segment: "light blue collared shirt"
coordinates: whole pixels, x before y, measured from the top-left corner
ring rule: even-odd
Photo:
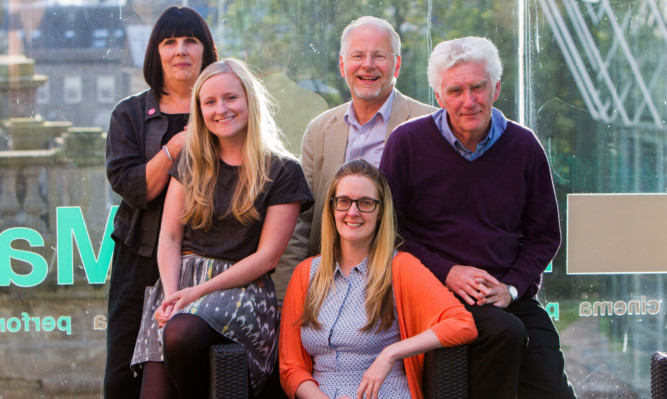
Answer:
[[[379,166],[382,154],[384,148],[388,122],[390,117],[394,95],[393,89],[383,105],[369,121],[362,125],[357,121],[352,103],[351,102],[344,116],[344,120],[349,129],[348,140],[345,159],[346,162],[357,159],[364,159],[377,167]]]
[[[486,136],[477,146],[474,152],[469,150],[464,147],[452,132],[447,119],[447,113],[445,109],[440,109],[433,114],[434,121],[443,136],[457,151],[462,156],[468,160],[472,161],[478,158],[482,155],[501,137],[507,126],[507,120],[499,109],[492,108],[492,119],[491,128]]]

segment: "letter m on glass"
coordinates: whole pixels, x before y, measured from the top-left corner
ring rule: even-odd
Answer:
[[[90,284],[104,284],[111,264],[114,245],[111,235],[113,228],[113,220],[118,207],[114,206],[110,210],[100,246],[99,255],[95,255],[89,234],[80,207],[57,207],[57,242],[58,284],[67,285],[73,284],[73,265],[74,242],[76,242],[87,279]]]

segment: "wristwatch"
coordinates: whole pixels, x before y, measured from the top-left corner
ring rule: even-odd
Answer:
[[[515,286],[507,284],[507,286],[509,293],[511,297],[512,302],[516,301],[518,298],[518,292]]]

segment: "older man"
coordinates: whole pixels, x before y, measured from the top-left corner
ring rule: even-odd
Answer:
[[[470,346],[470,398],[573,398],[574,392],[564,372],[564,363],[557,332],[547,313],[535,298],[540,286],[542,274],[560,246],[559,214],[549,166],[544,150],[531,130],[505,118],[493,105],[500,93],[502,68],[497,49],[487,38],[468,37],[439,43],[430,57],[428,71],[429,82],[442,109],[432,115],[403,124],[393,132],[386,145],[381,166],[391,185],[405,249],[416,256],[452,291],[461,299],[474,316],[479,332],[479,339]]]
[[[402,94],[394,88],[401,66],[401,46],[400,37],[391,25],[384,20],[369,16],[364,16],[351,22],[342,32],[339,62],[341,75],[346,81],[351,91],[351,101],[322,113],[308,125],[302,143],[301,164],[308,183],[315,198],[315,203],[311,210],[301,216],[287,250],[273,276],[276,286],[277,296],[281,299],[294,267],[305,258],[319,253],[320,239],[321,215],[329,182],[339,167],[347,161],[362,158],[378,167],[386,139],[396,126],[412,118],[434,112],[436,108],[416,101]]]

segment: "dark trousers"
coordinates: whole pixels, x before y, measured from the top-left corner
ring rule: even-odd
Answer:
[[[519,398],[524,399],[541,398],[567,399],[575,397],[574,391],[564,372],[564,359],[560,347],[559,336],[548,314],[536,299],[520,299],[504,309],[490,305],[480,306],[465,306],[473,315],[478,331],[478,339],[470,345],[469,372],[469,398],[474,399],[510,399]]]
[[[109,399],[119,398],[124,399],[140,398],[141,378],[137,378],[129,367],[140,326],[143,308],[145,288],[155,284],[159,276],[156,259],[152,257],[143,257],[136,254],[121,242],[116,241],[114,250],[109,292],[107,324],[107,355],[104,382],[104,398]]]

